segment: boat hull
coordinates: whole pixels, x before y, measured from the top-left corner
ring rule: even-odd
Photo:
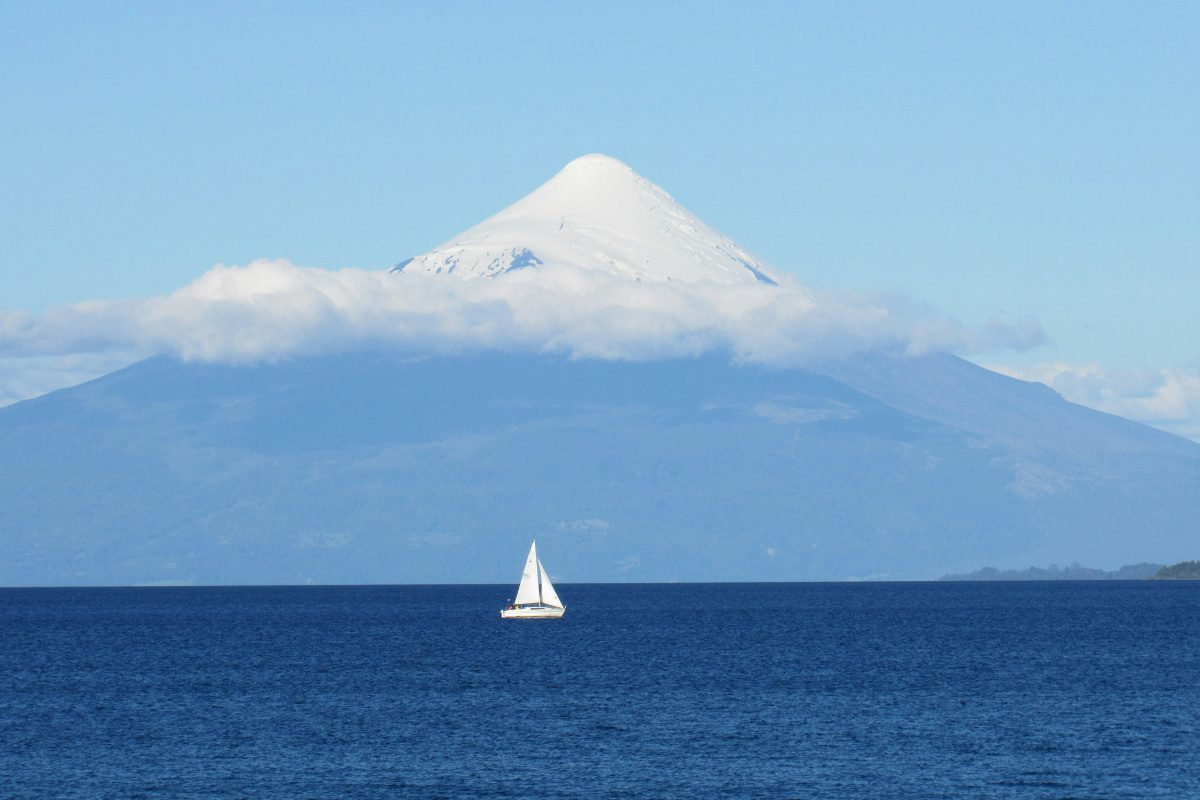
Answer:
[[[548,607],[532,607],[530,608],[520,608],[502,609],[501,614],[502,618],[521,618],[525,619],[544,618],[557,618],[562,616],[565,612],[565,608]]]

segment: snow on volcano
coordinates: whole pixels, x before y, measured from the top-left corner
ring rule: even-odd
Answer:
[[[491,278],[519,269],[553,269],[561,265],[599,271],[641,282],[712,282],[720,284],[763,283],[774,286],[781,282],[777,272],[674,201],[670,195],[617,159],[594,153],[574,160],[541,187],[497,214],[425,254],[399,264],[392,271],[447,276],[460,279]]]

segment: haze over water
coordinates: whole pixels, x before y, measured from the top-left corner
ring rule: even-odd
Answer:
[[[1200,724],[1200,584],[1133,582],[1040,583],[563,585],[567,616],[557,621],[502,621],[497,614],[513,586],[0,589],[0,796],[17,798],[150,797],[440,797],[806,797],[1180,798],[1200,795]]]

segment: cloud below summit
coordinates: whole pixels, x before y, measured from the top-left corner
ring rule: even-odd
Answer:
[[[166,296],[85,302],[56,308],[37,316],[20,311],[0,314],[0,355],[10,366],[21,360],[132,353],[171,353],[187,360],[245,363],[377,347],[439,353],[495,349],[561,353],[572,357],[639,360],[689,356],[708,351],[727,351],[736,359],[795,366],[866,350],[916,354],[939,350],[974,353],[998,349],[1026,349],[1045,340],[1039,325],[1031,320],[1012,325],[996,322],[981,330],[970,329],[942,315],[895,296],[816,291],[789,280],[776,287],[760,283],[722,285],[706,281],[641,283],[601,272],[563,267],[548,271],[522,270],[493,279],[460,281],[420,274],[302,268],[282,260],[260,260],[243,267],[216,266],[192,283]]]

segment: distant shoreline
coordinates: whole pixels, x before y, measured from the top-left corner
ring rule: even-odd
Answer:
[[[1031,567],[1024,570],[1000,570],[993,567],[987,567],[968,573],[943,575],[938,581],[1061,581],[1094,580],[1200,580],[1200,561],[1188,561],[1169,566],[1147,562],[1124,566],[1117,570],[1111,571],[1082,567],[1077,562],[1063,569],[1053,564],[1046,568]]]

